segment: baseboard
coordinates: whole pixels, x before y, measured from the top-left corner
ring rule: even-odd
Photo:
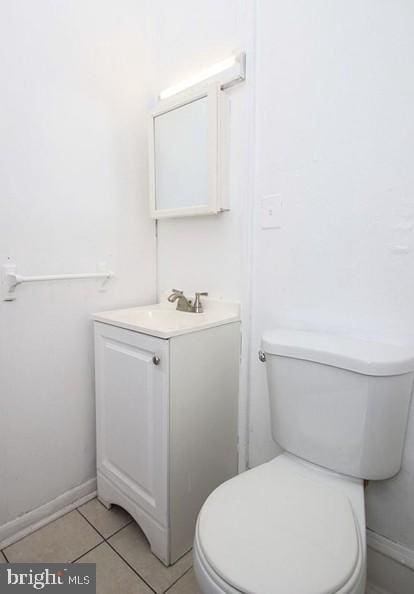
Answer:
[[[412,594],[414,591],[414,550],[411,549],[384,537],[370,530],[367,530],[368,562],[368,582],[381,592],[392,594]]]
[[[380,588],[369,582],[368,582],[366,588],[366,590],[365,594],[390,594],[390,593]]]
[[[49,502],[33,510],[24,514],[0,527],[0,549],[4,548],[9,545],[17,541],[54,520],[76,508],[96,496],[96,478],[93,478],[61,495]]]

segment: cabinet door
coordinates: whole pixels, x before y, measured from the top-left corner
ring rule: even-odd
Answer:
[[[167,526],[167,481],[169,397],[168,391],[169,355],[168,341],[161,339],[100,323],[95,323],[97,430],[97,459],[98,471],[111,481],[136,503],[160,523]],[[157,365],[152,361],[154,356],[160,359]]]

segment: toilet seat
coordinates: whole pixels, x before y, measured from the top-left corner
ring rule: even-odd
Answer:
[[[359,523],[350,500],[347,488],[337,488],[349,485],[353,494],[362,485],[352,479],[340,479],[328,471],[315,472],[315,466],[301,464],[297,458],[284,454],[270,462],[238,476],[223,484],[210,495],[200,513],[197,526],[195,548],[196,568],[202,569],[213,586],[205,592],[217,593],[272,594],[340,594],[359,592],[358,585],[364,572],[363,553]]]

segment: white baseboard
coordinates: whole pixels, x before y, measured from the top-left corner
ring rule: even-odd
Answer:
[[[414,550],[388,539],[370,530],[367,530],[368,560],[368,583],[372,585],[381,592],[392,594],[412,594],[414,591]]]
[[[96,496],[96,477],[70,490],[51,501],[33,510],[24,514],[0,527],[0,549],[12,544],[17,541],[54,520],[76,508]]]

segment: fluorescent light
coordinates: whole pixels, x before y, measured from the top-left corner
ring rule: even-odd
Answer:
[[[237,55],[234,55],[211,66],[201,71],[191,78],[171,86],[163,90],[159,95],[160,99],[166,99],[189,88],[228,70],[233,69],[237,65],[237,71],[236,76],[233,76],[230,81],[227,81],[226,85],[236,80],[244,80],[245,76],[244,72],[245,58],[245,54],[241,54]]]

